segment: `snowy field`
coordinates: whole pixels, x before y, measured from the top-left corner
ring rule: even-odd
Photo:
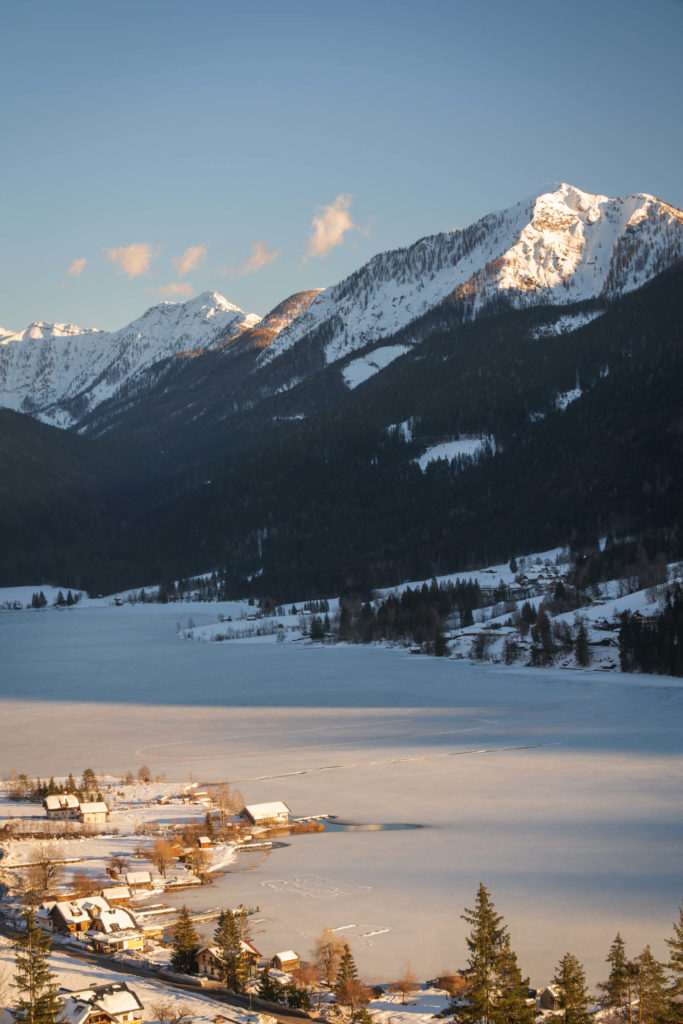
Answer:
[[[683,684],[671,678],[501,667],[422,657],[397,650],[242,642],[203,644],[181,640],[175,627],[191,616],[198,627],[215,621],[222,606],[101,606],[0,613],[0,771],[47,775],[80,774],[86,766],[113,776],[145,764],[171,781],[232,781],[250,802],[284,799],[296,815],[332,813],[353,822],[422,824],[420,829],[333,832],[292,837],[285,848],[237,861],[214,888],[182,893],[189,906],[260,904],[253,942],[265,954],[292,947],[305,956],[323,927],[333,927],[350,940],[366,980],[395,978],[409,963],[422,980],[465,963],[463,908],[472,905],[478,881],[484,881],[507,922],[522,966],[536,986],[545,983],[567,949],[583,960],[592,983],[605,976],[604,959],[615,932],[620,929],[633,956],[649,941],[661,957],[683,892],[680,851],[683,847],[681,811]]]

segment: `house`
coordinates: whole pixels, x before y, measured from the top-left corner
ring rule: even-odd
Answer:
[[[108,817],[109,811],[107,805],[103,802],[87,802],[81,803],[78,812],[78,818],[81,823],[94,824],[104,824]]]
[[[549,985],[541,991],[539,1002],[540,1008],[543,1009],[555,1011],[560,1009],[559,991],[556,985]]]
[[[100,911],[109,909],[106,899],[94,896],[74,900],[54,903],[48,912],[52,925],[53,930],[73,934],[84,932],[90,929],[93,917]]]
[[[197,840],[197,844],[200,849],[207,849],[211,848],[212,844],[211,839],[207,836],[200,836]]]
[[[105,934],[109,934],[115,932],[131,930],[137,930],[137,925],[136,920],[131,912],[119,906],[111,908],[103,909],[97,911],[92,914],[91,929]]]
[[[288,950],[275,954],[271,962],[273,967],[286,973],[290,974],[297,970],[300,965],[300,957],[294,950]]]
[[[220,978],[220,955],[218,946],[205,946],[200,949],[197,954],[198,971],[200,975],[216,979]],[[250,975],[254,975],[261,955],[253,945],[245,940],[241,940],[241,947],[244,960]]]
[[[66,820],[76,818],[80,803],[78,797],[73,794],[50,794],[44,799],[43,804],[48,818],[53,819],[62,819]]]
[[[284,802],[278,801],[269,803],[255,804],[246,806],[242,809],[241,814],[242,818],[247,820],[254,825],[280,825],[287,824],[291,810]]]
[[[60,1019],[66,1024],[142,1024],[143,1005],[135,992],[123,981],[93,985],[85,989],[73,991],[62,988],[59,993],[64,1003],[64,1009]]]
[[[150,872],[146,871],[135,871],[125,873],[125,881],[131,893],[152,887],[152,880]]]
[[[130,901],[131,896],[130,889],[123,884],[118,886],[110,886],[102,889],[100,895],[108,901],[109,905],[121,905]]]

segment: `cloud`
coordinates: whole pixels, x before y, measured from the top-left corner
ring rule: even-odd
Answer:
[[[313,217],[311,233],[308,240],[308,257],[324,258],[333,247],[343,244],[344,234],[348,231],[359,227],[354,223],[347,212],[352,202],[352,195],[340,194],[332,204],[322,207],[322,213]]]
[[[148,243],[135,243],[128,246],[106,250],[108,260],[118,266],[116,273],[127,273],[129,280],[148,272],[151,260],[157,256],[159,251]]]
[[[252,254],[245,262],[239,273],[243,275],[253,272],[273,261],[280,255],[280,250],[274,251],[269,251],[265,241],[257,241],[252,244]]]
[[[189,282],[172,282],[167,285],[160,288],[160,293],[164,296],[169,298],[180,297],[190,298],[194,296],[195,290]]]
[[[74,260],[69,268],[68,273],[71,276],[80,276],[87,263],[87,258],[80,258]]]
[[[178,274],[181,277],[195,269],[206,257],[207,250],[205,245],[201,244],[196,246],[192,246],[186,249],[182,256],[172,260],[173,265],[176,267]]]

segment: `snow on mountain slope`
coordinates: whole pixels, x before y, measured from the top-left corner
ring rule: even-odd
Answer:
[[[206,292],[184,303],[162,302],[125,327],[115,332],[85,332],[63,325],[35,324],[0,344],[0,405],[30,413],[45,421],[61,427],[71,426],[85,412],[111,396],[144,369],[169,356],[194,353],[219,346],[257,324],[261,318],[242,310],[214,292]],[[78,413],[64,405],[78,399]]]
[[[305,313],[283,330],[260,358],[261,363],[271,362],[314,331],[325,335],[324,353],[328,363],[391,335],[447,298],[464,303],[474,316],[500,295],[516,308],[546,303],[563,305],[597,297],[611,298],[640,286],[683,255],[683,213],[645,193],[618,200],[589,194],[564,183],[549,191],[545,190],[505,210],[490,214],[469,227],[424,238],[409,248],[380,254],[344,281],[320,293]]]

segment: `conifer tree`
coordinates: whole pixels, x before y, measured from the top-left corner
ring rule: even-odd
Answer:
[[[669,971],[672,976],[672,984],[669,991],[670,1001],[670,1011],[672,1024],[683,1024],[683,902],[679,908],[679,917],[678,922],[674,922],[673,927],[674,931],[672,937],[666,941],[670,951],[668,966]]]
[[[573,954],[567,953],[560,962],[553,980],[558,992],[561,1014],[553,1016],[552,1020],[560,1021],[564,1024],[590,1024],[591,1018],[589,1011],[589,996],[586,989],[585,974],[583,966]]]
[[[199,936],[192,922],[188,908],[184,905],[181,910],[180,917],[174,929],[173,936],[173,951],[171,957],[171,965],[173,969],[181,973],[195,973],[197,969],[197,953],[199,949]]]
[[[607,1008],[619,1010],[628,998],[629,984],[629,964],[626,954],[625,943],[618,932],[613,941],[606,959],[610,967],[610,973],[606,983],[601,983],[599,987],[606,993],[602,1001]]]
[[[510,940],[507,934],[503,938],[495,969],[495,999],[492,1018],[495,1024],[533,1024],[535,1006],[526,1005],[529,992],[529,978],[522,978],[516,955],[510,947]]]
[[[26,926],[26,933],[16,934],[13,946],[16,966],[14,984],[17,991],[17,999],[11,1011],[17,1024],[56,1024],[64,1007],[58,996],[58,986],[48,963],[50,947],[49,936],[40,929],[30,911],[26,911],[22,916]]]
[[[230,910],[224,910],[219,917],[214,935],[214,941],[218,949],[218,957],[221,979],[226,988],[236,992],[243,992],[246,980],[246,969],[239,931],[234,916]]]
[[[267,1001],[274,1002],[278,1002],[282,1001],[282,992],[281,987],[270,975],[269,969],[265,968],[260,974],[258,990],[259,997]]]
[[[356,964],[348,943],[345,943],[339,964],[335,986],[335,996],[338,1002],[349,1007],[353,1018],[358,1008],[368,1001],[367,991],[359,979]]]
[[[506,927],[501,916],[496,912],[488,890],[480,883],[473,910],[467,908],[461,916],[472,928],[466,940],[469,951],[467,1001],[465,1005],[452,1004],[451,1009],[456,1019],[464,1024],[493,1024],[496,994],[497,972],[500,954],[506,937]]]
[[[664,967],[653,955],[648,944],[636,960],[638,968],[638,986],[639,1024],[671,1024],[671,1019],[668,1014],[669,1004],[666,988],[666,980]]]

